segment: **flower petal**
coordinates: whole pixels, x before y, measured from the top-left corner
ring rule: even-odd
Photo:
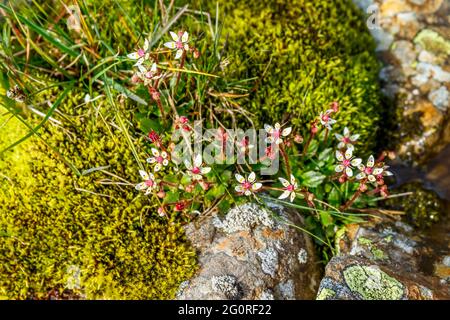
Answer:
[[[289,127],[282,130],[282,136],[286,137],[287,136],[292,132],[292,127]]]
[[[368,159],[367,163],[367,167],[373,167],[374,165],[374,158],[372,154]]]
[[[352,177],[353,175],[353,170],[349,167],[347,167],[345,171],[345,172],[348,177]]]
[[[359,139],[360,135],[361,134],[355,134],[351,136],[350,135],[350,139],[353,143],[354,142]]]
[[[291,193],[292,192],[287,190],[283,192],[278,198],[279,199],[285,199],[289,197]]]
[[[345,137],[348,137],[350,133],[348,127],[344,127],[343,133]]]
[[[341,172],[346,168],[341,164],[340,164],[336,166],[335,169],[336,172]]]
[[[264,124],[264,128],[267,133],[271,134],[273,131],[274,130],[273,127],[267,124]]]
[[[373,171],[373,175],[378,175],[382,173],[383,171],[383,169],[381,168],[375,168]]]
[[[358,158],[356,158],[351,161],[351,165],[356,167],[360,165],[362,163],[362,159]]]
[[[187,159],[185,159],[184,162],[185,166],[189,171],[193,169],[191,162]]]
[[[174,59],[178,59],[182,56],[183,52],[183,51],[184,50],[181,49],[177,50],[177,51]]]
[[[238,193],[242,193],[244,190],[242,186],[240,185],[236,186],[235,187],[235,191],[240,192]]]
[[[149,176],[147,172],[143,170],[139,170],[140,176],[141,176],[143,180],[148,180],[149,178]]]
[[[157,172],[161,170],[162,168],[162,167],[161,163],[157,163],[154,168],[154,172]]]
[[[338,149],[343,149],[345,147],[345,143],[343,142],[339,142],[337,146]]]
[[[170,49],[175,49],[176,47],[176,43],[172,41],[164,43],[164,46]]]
[[[252,185],[252,190],[255,191],[259,190],[262,186],[262,183],[257,183],[259,182],[255,183]]]
[[[353,154],[353,150],[352,148],[348,148],[345,152],[345,158],[347,159],[351,159]]]
[[[134,52],[129,54],[126,56],[130,59],[136,60],[140,57],[139,56],[137,52]]]
[[[150,46],[150,43],[148,39],[146,38],[144,41],[144,45],[143,47],[144,51],[148,51]]]
[[[284,187],[288,187],[290,185],[289,181],[288,181],[285,179],[281,177],[278,178],[280,182],[281,182]]]
[[[167,152],[163,151],[161,153],[161,158],[162,156],[165,160],[168,156]]]
[[[366,177],[366,174],[363,172],[361,172],[357,174],[356,177],[357,180],[360,180]]]
[[[385,176],[391,176],[394,174],[392,172],[385,170],[383,172],[384,177]]]
[[[247,196],[249,196],[253,193],[251,191],[247,189],[248,190],[245,190],[244,194]]]
[[[152,188],[148,188],[145,193],[145,195],[147,195],[151,193],[152,192]]]
[[[245,178],[241,175],[239,174],[235,174],[235,176],[236,180],[240,183],[244,183],[245,182]]]
[[[253,172],[251,172],[248,177],[247,181],[251,183],[252,183],[254,182],[256,178],[256,174]]]
[[[202,158],[201,154],[197,154],[194,158],[193,165],[196,167],[200,167],[202,164]]]
[[[375,176],[374,175],[370,175],[369,174],[368,179],[370,182],[375,182],[376,180]]]
[[[181,41],[184,43],[188,41],[189,36],[188,32],[185,31],[182,36]]]
[[[335,133],[335,135],[336,139],[340,141],[343,140],[344,137],[340,134],[339,133]]]
[[[344,156],[343,155],[340,151],[336,151],[336,157],[338,161],[342,161],[344,160]]]
[[[151,151],[154,157],[158,157],[160,154],[158,150],[154,148],[151,148]]]
[[[294,176],[291,174],[290,179],[291,185],[295,185],[296,184],[296,180]]]
[[[169,32],[174,42],[177,42],[179,39],[178,35],[174,32],[171,31]]]
[[[291,192],[290,198],[290,202],[293,202],[296,196],[296,193],[295,192]]]
[[[150,163],[151,164],[156,162],[156,158],[155,157],[151,157],[146,159],[147,163]]]
[[[201,168],[201,174],[206,174],[210,172],[211,170],[211,168],[209,167],[205,167]]]
[[[143,182],[136,184],[135,187],[136,190],[141,190],[146,189],[146,185],[145,182]]]

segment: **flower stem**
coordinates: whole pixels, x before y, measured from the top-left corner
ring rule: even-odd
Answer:
[[[184,68],[184,65],[186,57],[186,51],[183,51],[179,68],[182,69]],[[181,71],[179,71],[177,77],[177,79],[175,87],[177,87],[181,77]]]
[[[356,199],[361,195],[361,191],[358,189],[354,194],[350,200],[343,206],[341,208],[342,211],[344,211],[353,204]]]
[[[302,156],[305,156],[312,140],[314,136],[314,134],[310,134],[310,135],[305,145],[304,146],[303,153],[302,151]]]
[[[287,173],[288,178],[290,179],[291,175],[291,170],[289,162],[288,156],[285,149],[283,142],[280,146],[280,151],[283,157]]]

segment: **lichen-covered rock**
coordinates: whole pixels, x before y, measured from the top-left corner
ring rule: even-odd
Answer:
[[[177,298],[182,299],[309,299],[315,296],[320,274],[312,242],[308,236],[282,222],[288,220],[293,223],[302,224],[302,217],[295,211],[287,210],[282,207],[273,205],[269,210],[252,203],[247,203],[231,209],[224,218],[214,216],[206,217],[202,221],[190,223],[185,229],[187,236],[197,250],[199,269],[195,276],[181,286]]]
[[[445,259],[440,254],[449,248],[432,246],[424,237],[416,235],[412,227],[399,221],[394,224],[388,223],[379,224],[374,226],[367,225],[363,226],[352,225],[348,227],[346,235],[339,243],[341,254],[331,259],[327,266],[318,292],[317,299],[374,300],[427,299],[448,299],[450,295],[449,287],[446,279],[440,278],[436,272],[431,271],[426,266],[433,263],[432,259],[439,259],[439,263],[444,265]]]

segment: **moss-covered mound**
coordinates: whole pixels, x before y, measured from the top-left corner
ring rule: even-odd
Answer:
[[[379,67],[374,52],[374,42],[366,28],[364,17],[350,0],[270,0],[254,1],[241,0],[237,1],[219,1],[220,12],[223,17],[224,28],[222,34],[228,45],[227,53],[230,60],[229,71],[236,78],[241,79],[259,77],[246,106],[255,116],[257,123],[287,120],[287,115],[297,128],[302,129],[315,116],[321,111],[326,109],[331,101],[336,100],[340,102],[342,111],[337,118],[341,129],[346,126],[361,133],[361,141],[369,148],[373,145],[380,111],[377,77]],[[203,5],[203,9],[215,13],[215,2],[200,1]]]
[[[72,162],[80,171],[95,167],[108,166],[106,170],[130,182],[138,181],[137,166],[121,132],[112,124],[116,122],[107,103],[101,99],[86,106],[78,106],[83,103],[82,96],[73,94],[58,109],[64,116],[54,116],[62,123],[62,127],[48,122],[40,132],[47,143],[60,151],[60,157],[45,145],[42,140],[33,137],[1,157],[0,163],[0,298],[46,298],[50,291],[68,291],[89,298],[139,298],[144,299],[173,298],[179,283],[191,275],[195,267],[195,256],[185,242],[182,229],[176,222],[160,219],[151,208],[147,198],[138,195],[132,186],[101,184],[100,181],[121,181],[103,172],[97,171],[78,177],[63,162],[61,156]],[[1,149],[24,135],[28,131],[17,119],[12,119],[3,127],[0,142]],[[0,121],[3,125],[6,116]]]

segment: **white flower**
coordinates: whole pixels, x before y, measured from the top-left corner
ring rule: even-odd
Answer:
[[[163,45],[170,49],[174,49],[178,50],[176,52],[175,59],[179,59],[182,55],[185,50],[189,50],[189,45],[187,44],[189,36],[186,30],[183,34],[179,35],[171,31],[170,30],[170,34],[173,40],[165,43]]]
[[[138,61],[133,65],[138,67],[140,71],[140,72],[145,73],[146,71],[145,67],[142,65],[145,60],[148,60],[149,56],[148,49],[149,51],[150,45],[149,40],[145,39],[143,48],[140,48],[135,52],[128,54],[127,57],[134,60]]]
[[[263,125],[265,130],[270,136],[264,140],[268,143],[276,143],[277,145],[282,143],[283,142],[282,137],[286,137],[291,133],[292,129],[291,127],[286,128],[282,130],[281,131],[281,127],[279,123],[276,123],[274,127],[271,126],[267,124]]]
[[[147,173],[146,171],[140,170],[139,172],[141,176],[144,181],[140,183],[135,186],[135,189],[141,191],[145,191],[145,195],[147,195],[153,191],[154,190],[158,190],[159,188],[154,176],[152,173]]]
[[[258,182],[256,182],[256,175],[253,171],[247,176],[249,177],[245,178],[241,175],[239,174],[235,174],[235,176],[236,180],[241,184],[237,186],[236,185],[235,190],[236,192],[241,193],[247,196],[251,195],[254,192],[258,191],[262,186],[262,184]]]
[[[161,169],[169,164],[167,151],[166,153],[165,151],[160,152],[156,149],[155,148],[151,148],[151,150],[153,155],[154,156],[147,159],[147,162],[151,164],[156,163],[154,170],[156,172],[160,171]]]
[[[200,154],[199,154],[194,157],[193,165],[191,162],[186,159],[184,163],[188,171],[187,172],[189,176],[191,176],[193,180],[202,180],[202,175],[204,175],[210,172],[212,168],[208,167],[203,167],[202,160],[202,158]]]
[[[366,178],[371,182],[375,182],[379,179],[382,179],[383,176],[389,176],[393,175],[391,171],[384,170],[390,167],[386,166],[382,167],[384,168],[374,167],[375,160],[374,162],[374,157],[371,155],[368,159],[366,166],[362,164],[359,165],[358,168],[361,172],[360,173],[356,175],[356,179],[360,180]]]
[[[336,172],[341,172],[345,170],[345,174],[349,177],[353,177],[353,173],[352,166],[358,167],[361,163],[363,161],[359,158],[354,158],[352,154],[353,152],[353,148],[348,148],[345,153],[344,156],[340,151],[336,151],[336,156],[337,160],[341,162],[341,163],[336,166],[335,169]]]
[[[353,148],[353,143],[357,141],[357,139],[361,136],[358,134],[350,135],[350,132],[348,128],[346,127],[345,127],[342,135],[338,133],[335,133],[335,136],[339,142],[337,147],[339,148],[337,149],[349,148]]]
[[[333,129],[332,128],[331,125],[337,122],[333,119],[329,115],[335,111],[333,109],[329,109],[324,112],[321,112],[319,117],[321,124],[327,128],[329,130]]]
[[[294,200],[296,195],[295,190],[299,188],[294,176],[291,173],[290,182],[285,179],[280,177],[279,179],[283,186],[285,191],[280,195],[278,199],[285,199],[289,197],[291,203]]]
[[[158,75],[158,71],[157,64],[153,63],[149,71],[142,65],[140,65],[140,71],[136,73],[136,75],[143,83],[146,86],[150,85],[152,80],[158,79],[161,78],[161,75]]]

